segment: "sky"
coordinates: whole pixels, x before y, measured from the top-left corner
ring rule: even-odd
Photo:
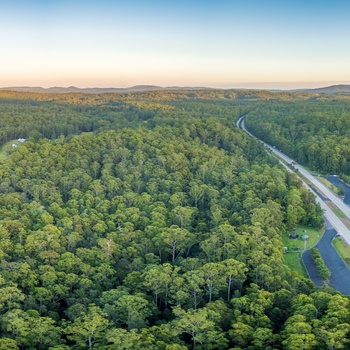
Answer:
[[[93,0],[0,0],[0,86],[32,86],[125,87],[137,85],[184,86],[203,86],[225,88],[287,88],[318,87],[341,83],[350,83],[350,1],[340,0],[239,0]]]

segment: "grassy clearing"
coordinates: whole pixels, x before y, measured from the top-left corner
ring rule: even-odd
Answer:
[[[334,246],[338,253],[347,264],[349,267],[350,263],[350,249],[341,237],[337,237],[332,242]]]
[[[302,235],[307,235],[310,237],[306,242],[306,249],[309,249],[315,245],[321,238],[323,234],[323,231],[311,227],[299,225],[295,229],[285,232],[282,237],[282,241],[284,245],[288,250],[284,255],[284,261],[287,266],[293,271],[297,272],[304,277],[308,277],[306,270],[301,259],[301,255],[304,250],[304,242],[301,238]],[[298,235],[298,238],[294,239],[289,238],[289,234],[294,234]]]
[[[297,252],[292,252],[284,254],[284,261],[287,266],[293,271],[297,272],[302,276],[307,278],[308,276],[305,268],[301,258],[301,253]]]
[[[306,242],[306,249],[309,249],[315,245],[321,239],[323,232],[317,229],[311,227],[299,225],[300,226],[296,226],[295,230],[290,230],[282,235],[282,241],[284,246],[288,248],[288,251],[299,251],[297,250],[304,251],[304,242],[301,238],[302,235],[308,235],[309,239]],[[298,235],[298,238],[294,239],[289,238],[289,234],[294,234]]]

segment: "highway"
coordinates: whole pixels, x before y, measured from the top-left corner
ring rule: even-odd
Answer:
[[[332,210],[318,194],[304,182],[302,178],[297,174],[299,173],[303,175],[314,187],[317,191],[322,193],[326,197],[337,207],[343,212],[346,217],[350,219],[350,207],[347,205],[331,191],[324,185],[320,182],[310,173],[303,167],[299,164],[295,164],[294,168],[299,170],[294,172],[304,184],[310,190],[315,194],[316,198],[316,202],[320,204],[321,207],[324,211],[324,215],[335,229],[339,235],[341,235],[348,245],[350,245],[350,231],[337,216]],[[254,137],[264,144],[265,147],[269,148],[272,152],[285,161],[290,165],[293,160],[275,148],[268,144],[257,138],[246,129],[244,121],[244,115],[237,121],[237,126],[246,132],[249,136]],[[288,171],[292,170],[285,164],[282,161],[281,163],[285,166]]]

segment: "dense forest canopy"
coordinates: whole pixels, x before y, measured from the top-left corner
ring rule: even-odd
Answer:
[[[262,105],[250,113],[246,120],[246,125],[255,135],[277,147],[301,163],[315,170],[325,174],[339,174],[348,180],[350,173],[350,95],[340,95],[316,100],[285,102],[279,101],[274,103]]]
[[[350,329],[350,307],[348,298],[327,287],[320,289],[284,265],[281,235],[286,229],[301,223],[318,227],[322,225],[322,212],[311,194],[294,175],[287,172],[267,154],[261,144],[236,128],[235,121],[245,113],[254,114],[261,105],[280,105],[292,100],[318,99],[317,95],[266,92],[213,90],[209,91],[176,91],[124,94],[85,95],[81,94],[39,94],[0,92],[1,143],[21,136],[29,139],[6,153],[0,160],[0,349],[155,349],[164,350],[209,349],[339,349],[347,346]]]
[[[43,138],[55,139],[61,135],[65,136],[85,132],[105,130],[127,127],[140,127],[144,121],[151,119],[156,123],[160,123],[156,116],[163,118],[180,117],[188,118],[190,112],[192,117],[202,118],[214,115],[222,119],[230,113],[235,117],[254,102],[264,100],[289,100],[294,96],[290,93],[272,93],[267,91],[221,90],[205,90],[201,91],[167,91],[139,92],[124,94],[99,94],[63,93],[59,94],[0,91],[0,145],[10,140],[18,138],[29,138],[36,140]],[[310,97],[310,94],[299,93],[297,98],[304,99]],[[237,106],[242,106],[241,110]]]

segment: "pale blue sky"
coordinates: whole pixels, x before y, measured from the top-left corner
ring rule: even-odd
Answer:
[[[6,1],[0,1],[0,31],[1,63],[0,68],[1,86],[27,85],[34,86],[124,87],[139,84],[228,87],[285,87],[320,86],[336,83],[350,83],[350,22],[348,18],[350,7],[349,1],[286,1],[268,0],[264,1],[208,0],[197,1],[97,0],[74,1],[46,0]]]

